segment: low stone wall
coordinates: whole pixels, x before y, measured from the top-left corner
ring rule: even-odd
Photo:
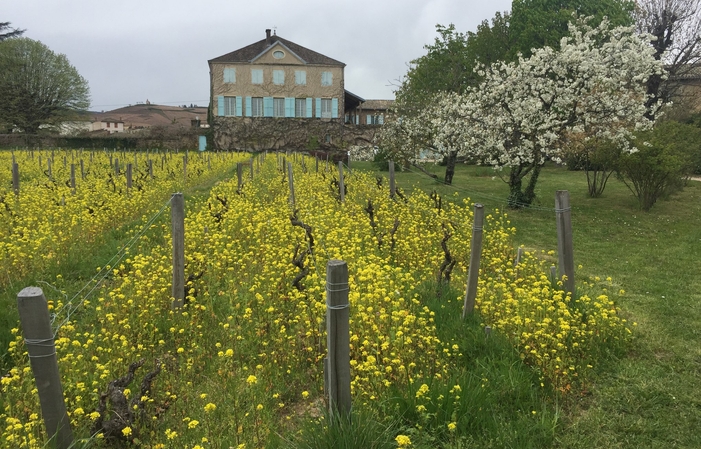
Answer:
[[[215,117],[212,126],[212,132],[214,148],[220,150],[253,151],[276,150],[309,151],[313,150],[334,151],[345,150],[355,145],[366,146],[373,146],[380,127],[372,126],[345,124],[338,120],[257,117],[253,118],[221,117]]]

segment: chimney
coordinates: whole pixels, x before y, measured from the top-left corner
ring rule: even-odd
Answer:
[[[266,29],[266,45],[270,45],[271,43],[271,29]]]

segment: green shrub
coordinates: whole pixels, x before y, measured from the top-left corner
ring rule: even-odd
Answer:
[[[684,178],[690,175],[694,168],[694,159],[701,151],[701,129],[692,125],[673,121],[667,121],[659,124],[651,131],[639,133],[631,143],[639,150],[629,154],[623,154],[619,162],[618,176],[638,199],[641,209],[648,211],[658,199],[682,188],[684,184]]]

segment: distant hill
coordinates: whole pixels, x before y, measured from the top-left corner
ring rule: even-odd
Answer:
[[[153,126],[174,127],[182,127],[189,128],[192,120],[199,118],[203,124],[207,121],[207,107],[198,107],[186,108],[175,106],[170,106],[151,104],[138,104],[109,111],[90,114],[92,117],[98,120],[103,120],[107,119],[123,121],[125,130],[130,129],[148,128]]]

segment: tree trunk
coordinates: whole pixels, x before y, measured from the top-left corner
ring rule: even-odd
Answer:
[[[446,157],[447,165],[446,163],[445,182],[447,185],[451,185],[455,171],[456,160],[457,156],[457,151],[450,151]]]
[[[511,208],[518,208],[530,206],[535,198],[535,188],[542,165],[534,162],[532,166],[520,166],[511,170],[508,181],[510,192],[507,204]],[[522,190],[523,178],[530,172],[530,178],[525,190]]]

